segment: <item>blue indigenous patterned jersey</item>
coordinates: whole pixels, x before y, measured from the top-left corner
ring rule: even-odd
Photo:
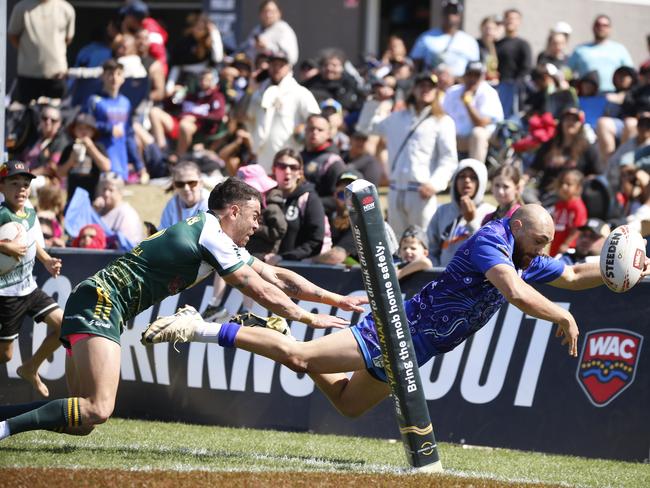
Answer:
[[[514,239],[509,226],[510,218],[490,222],[481,228],[461,246],[441,276],[424,287],[420,292],[405,303],[405,308],[419,364],[423,364],[433,356],[451,350],[485,325],[506,300],[485,276],[486,272],[497,264],[503,264],[516,268],[512,260],[514,248]],[[529,283],[547,283],[559,277],[564,271],[564,264],[547,256],[538,256],[532,260],[528,268],[518,271],[523,280]]]

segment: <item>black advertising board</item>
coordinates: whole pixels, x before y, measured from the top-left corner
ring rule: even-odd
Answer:
[[[550,324],[526,316],[513,306],[504,306],[491,322],[463,345],[419,368],[422,385],[438,441],[638,461],[647,459],[650,445],[648,410],[650,403],[650,347],[644,339],[650,330],[650,282],[645,281],[626,294],[614,294],[604,287],[577,293],[543,286],[541,292],[573,313],[581,330],[579,359],[569,357]],[[306,376],[244,351],[225,350],[216,345],[194,344],[179,345],[180,354],[165,343],[147,349],[139,343],[141,330],[157,315],[173,313],[178,305],[189,303],[201,309],[211,296],[211,278],[139,315],[122,336],[122,377],[115,414],[124,417],[180,421],[209,424],[391,438],[400,438],[391,403],[387,400],[359,419],[346,419],[334,410]],[[0,367],[0,403],[22,403],[39,398],[14,372],[23,357],[27,357],[45,336],[45,325],[25,322],[13,360]],[[39,265],[36,269],[37,282],[62,304],[75,284],[106,264],[115,256],[104,254],[62,252],[63,276],[53,281]],[[296,264],[290,268],[326,288],[345,294],[363,293],[360,270]],[[60,348],[41,371],[53,398],[65,396],[64,353]],[[415,275],[400,285],[407,298],[436,276],[434,271]],[[323,333],[295,323],[291,330],[298,340],[310,339]],[[347,317],[351,315],[319,304],[301,303],[304,308]],[[230,290],[225,304],[233,312],[242,303],[240,293]]]

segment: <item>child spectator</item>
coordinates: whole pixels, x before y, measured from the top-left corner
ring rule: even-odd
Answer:
[[[20,244],[17,240],[0,242],[0,252],[18,259],[19,263],[14,270],[0,276],[0,322],[3,326],[0,330],[0,363],[5,363],[11,360],[13,352],[13,341],[18,337],[20,328],[26,315],[32,317],[35,322],[45,321],[52,329],[31,359],[24,362],[17,370],[19,376],[30,383],[42,396],[49,397],[49,390],[42,382],[38,374],[39,367],[59,346],[59,336],[63,314],[57,303],[37,287],[36,282],[32,274],[35,259],[39,260],[53,277],[59,276],[62,260],[50,256],[43,248],[41,244],[43,238],[35,210],[26,206],[29,198],[31,181],[36,177],[30,173],[25,163],[18,161],[9,161],[0,165],[0,190],[5,195],[5,200],[0,206],[0,226],[14,221],[24,227],[26,236],[25,244]]]
[[[427,232],[430,259],[434,266],[446,267],[460,245],[478,230],[486,214],[494,211],[494,206],[484,202],[483,199],[487,184],[487,170],[483,163],[474,159],[465,159],[460,162],[451,182],[451,201],[438,207],[429,224]]]
[[[132,106],[127,97],[118,93],[125,80],[123,66],[113,59],[104,62],[102,78],[104,95],[93,95],[89,100],[85,111],[94,117],[100,136],[99,140],[104,146],[111,164],[111,171],[115,173],[126,182],[129,176],[127,138],[133,137],[130,120]],[[135,158],[133,162],[139,172],[146,172],[143,163],[139,158]]]
[[[101,226],[94,224],[89,224],[81,228],[78,236],[73,239],[72,243],[72,247],[80,248],[101,250],[106,249],[107,243],[106,236]]]
[[[109,171],[112,163],[108,157],[106,149],[102,143],[97,140],[99,134],[94,117],[85,113],[78,113],[68,130],[73,140],[62,152],[61,159],[57,168],[57,176],[63,179],[67,178],[67,188],[68,202],[72,197],[77,187],[85,189],[89,194],[93,194],[99,181],[100,173]]]
[[[397,275],[398,280],[415,273],[419,271],[432,269],[433,265],[431,261],[428,257],[428,251],[426,243],[426,235],[420,227],[414,226],[409,226],[402,235],[399,245],[399,256],[402,263],[398,266]]]
[[[523,201],[521,195],[521,184],[522,182],[520,170],[515,166],[505,165],[498,168],[492,177],[492,193],[498,204],[497,209],[493,212],[486,215],[481,224],[481,226],[493,220],[509,217],[522,205]]]
[[[190,161],[182,161],[173,167],[172,172],[172,186],[174,193],[173,197],[169,200],[164,209],[161,218],[160,225],[160,229],[164,229],[179,222],[195,215],[199,212],[208,210],[207,202],[209,196],[207,190],[203,187],[200,168],[194,163]]]
[[[564,253],[570,248],[575,248],[576,239],[579,233],[579,229],[587,222],[587,210],[585,205],[581,198],[582,189],[583,175],[579,170],[569,169],[562,172],[558,178],[557,183],[557,189],[558,199],[551,213],[555,224],[555,235],[550,248],[549,256],[555,256]]]

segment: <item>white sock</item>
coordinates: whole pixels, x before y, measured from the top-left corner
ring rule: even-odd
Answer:
[[[213,323],[204,321],[202,324],[196,326],[194,334],[193,342],[214,343],[218,343],[218,339],[219,333],[221,329],[221,324],[215,322]]]
[[[0,421],[0,440],[10,436],[10,433],[8,423],[5,421]]]

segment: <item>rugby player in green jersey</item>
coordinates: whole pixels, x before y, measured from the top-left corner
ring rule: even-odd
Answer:
[[[151,236],[133,249],[75,287],[65,307],[61,338],[72,359],[71,374],[68,379],[71,397],[35,404],[13,406],[13,416],[0,423],[0,439],[25,431],[44,429],[73,434],[88,434],[95,425],[106,422],[113,412],[120,375],[120,334],[127,322],[148,307],[205,279],[214,269],[231,285],[276,314],[317,328],[344,327],[349,322],[337,317],[307,312],[294,303],[289,297],[332,305],[344,310],[361,312],[365,297],[347,297],[324,290],[291,271],[266,264],[251,256],[243,247],[258,227],[261,213],[261,197],[258,191],[236,178],[230,178],[216,187],[210,195],[208,203],[209,211],[189,218]],[[234,327],[223,327],[221,331],[225,342],[234,340]]]

